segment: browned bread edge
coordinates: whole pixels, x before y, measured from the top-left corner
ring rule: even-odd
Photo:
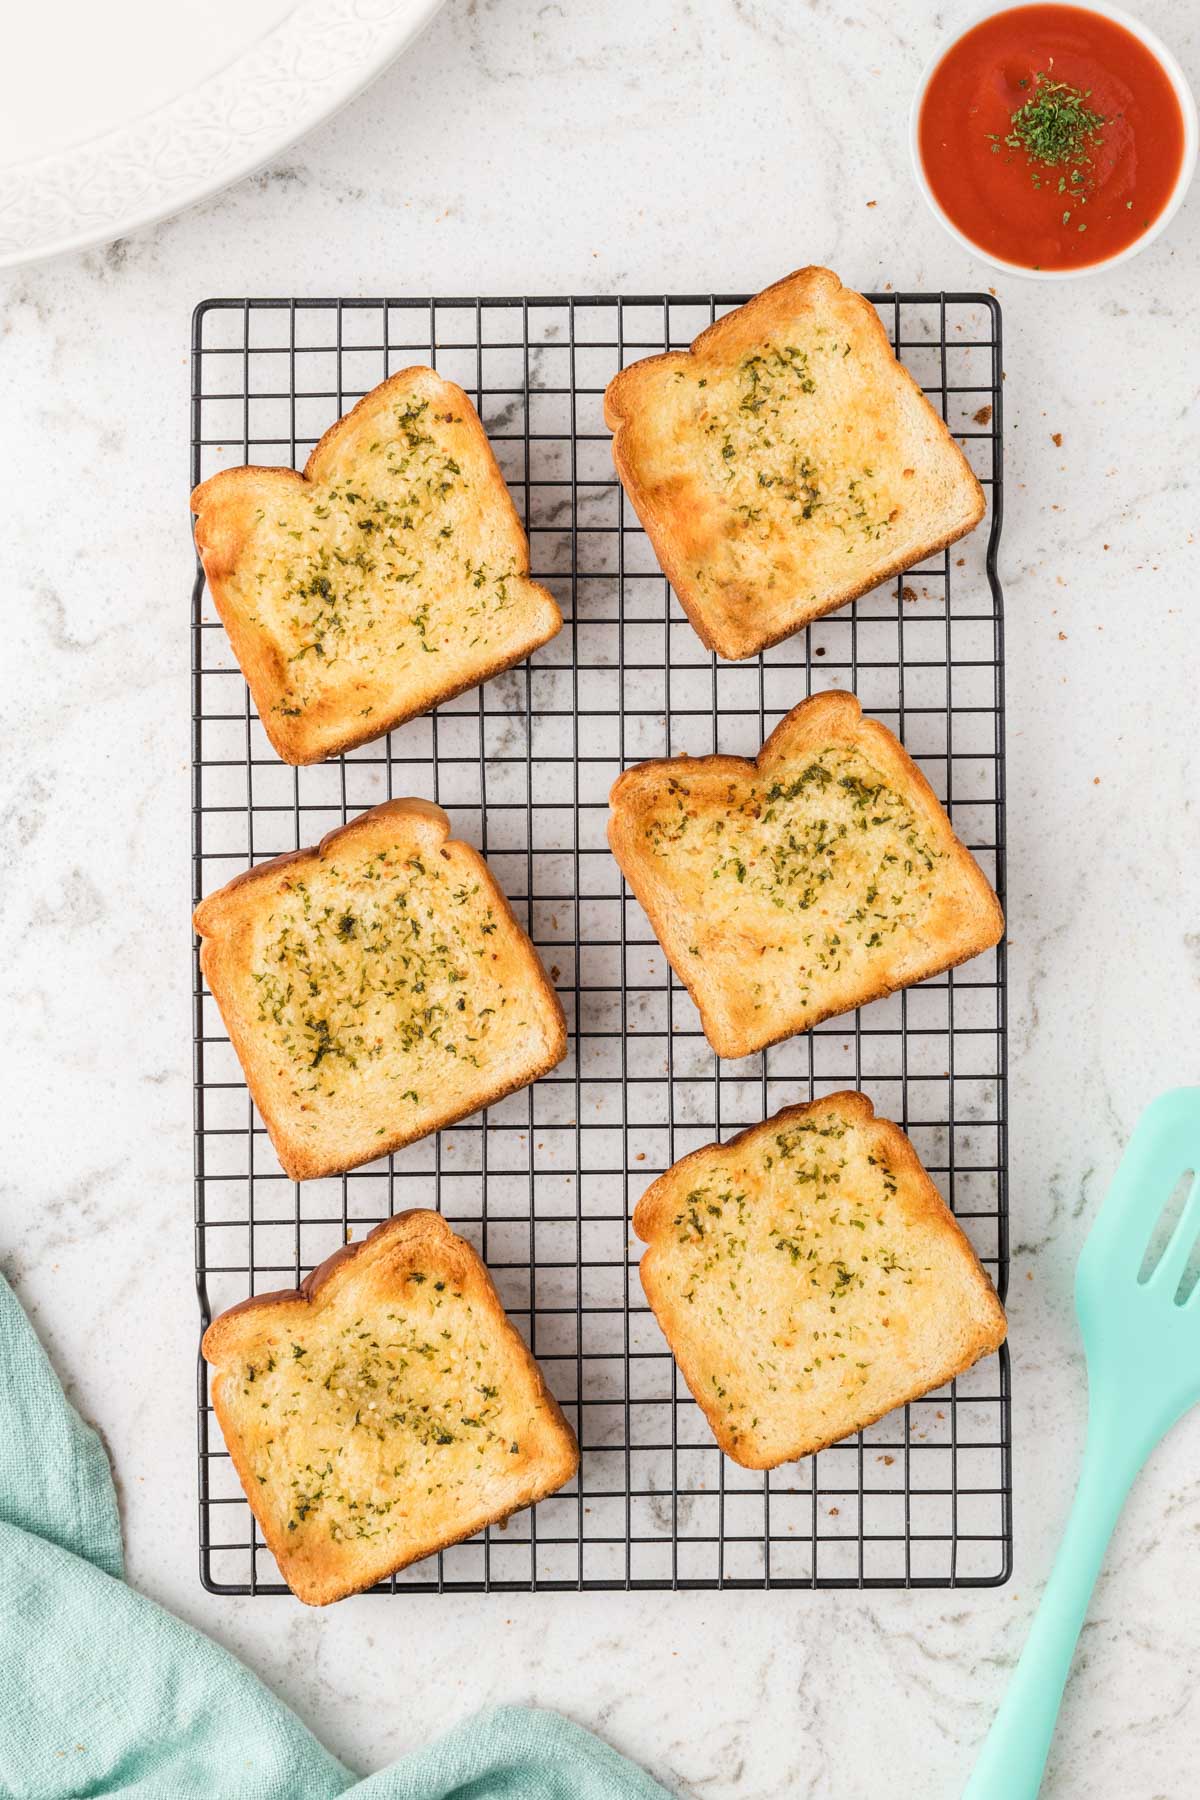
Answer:
[[[301,766],[329,759],[387,734],[398,726],[483,683],[515,665],[558,634],[563,620],[553,594],[530,577],[528,540],[475,407],[464,390],[425,365],[409,365],[378,384],[327,429],[312,450],[301,473],[284,467],[247,464],[219,471],[192,489],[189,505],[197,520],[193,534],[211,596],[249,687],[264,731],[277,754],[290,765]],[[316,481],[315,471],[326,452],[351,428],[358,414],[417,375],[433,374],[464,409],[463,415],[482,453],[493,504],[509,512],[525,551],[513,573],[528,582],[550,606],[556,623],[542,635],[532,636],[463,681],[447,686],[427,701],[374,715],[369,725],[347,721],[341,731],[319,727],[315,733],[309,720],[280,715],[273,708],[279,685],[260,633],[228,599],[223,582],[227,569],[205,537],[205,512],[219,502],[220,488],[248,475],[278,483],[284,489]]]
[[[1004,1309],[974,1249],[926,1171],[907,1136],[893,1121],[876,1116],[871,1099],[859,1090],[844,1090],[806,1102],[794,1104],[720,1142],[720,1149],[734,1149],[759,1132],[834,1107],[860,1125],[874,1124],[887,1139],[889,1161],[915,1182],[928,1209],[948,1234],[958,1239],[978,1271],[984,1289],[991,1298],[988,1327],[981,1327],[969,1347],[969,1354],[956,1366],[947,1370],[935,1387],[961,1374],[981,1358],[999,1349],[1008,1332]],[[670,1308],[656,1282],[654,1247],[663,1222],[660,1216],[678,1172],[709,1156],[716,1145],[705,1145],[686,1155],[650,1183],[635,1206],[632,1222],[635,1233],[648,1247],[639,1264],[639,1275],[648,1301],[670,1345]],[[816,1453],[843,1438],[815,1437],[805,1441],[787,1457],[762,1459],[738,1449],[698,1372],[691,1369],[671,1348],[689,1389],[708,1421],[721,1450],[744,1468],[767,1469]],[[855,1428],[861,1430],[932,1389],[919,1383],[886,1408],[864,1415]]]
[[[441,807],[418,798],[397,798],[377,805],[326,834],[316,846],[286,853],[244,871],[200,902],[193,913],[193,927],[201,938],[200,963],[245,1075],[248,1087],[285,1172],[296,1182],[341,1173],[388,1154],[475,1113],[537,1080],[564,1059],[567,1049],[567,1028],[562,1006],[534,948],[483,857],[477,853],[481,881],[487,881],[490,902],[518,936],[517,943],[527,948],[527,974],[553,1015],[557,1029],[550,1051],[540,1064],[467,1107],[436,1112],[418,1130],[398,1130],[362,1156],[349,1160],[312,1156],[310,1145],[291,1139],[286,1125],[263,1100],[256,1077],[262,1052],[260,1036],[236,1008],[223,1005],[225,940],[222,934],[232,897],[257,884],[270,883],[285,867],[323,860],[338,844],[369,831],[384,819],[423,821],[430,826],[438,846],[449,840],[450,820]]]
[[[532,1482],[528,1496],[459,1532],[452,1532],[419,1553],[395,1564],[389,1574],[459,1542],[557,1490],[574,1476],[580,1460],[576,1435],[546,1383],[541,1368],[508,1318],[485,1264],[467,1241],[456,1235],[439,1214],[427,1209],[408,1209],[377,1225],[361,1242],[345,1244],[313,1269],[296,1289],[275,1290],[243,1300],[216,1316],[202,1336],[202,1354],[215,1371],[211,1385],[213,1405],[230,1457],[267,1545],[282,1570],[287,1569],[287,1545],[255,1505],[254,1482],[238,1433],[230,1427],[222,1391],[226,1374],[221,1359],[233,1351],[237,1318],[276,1307],[312,1303],[331,1280],[348,1278],[359,1259],[373,1259],[398,1245],[426,1243],[432,1255],[455,1258],[502,1336],[507,1335],[534,1377],[539,1398],[563,1440],[564,1456],[561,1467]],[[319,1588],[292,1588],[307,1605],[324,1605],[368,1588],[385,1577],[374,1573],[363,1583],[346,1585],[331,1581]]]
[[[928,541],[916,552],[907,551],[857,583],[852,583],[817,604],[780,631],[765,634],[748,629],[738,637],[713,628],[690,576],[674,555],[667,518],[640,481],[626,454],[623,427],[628,414],[626,403],[631,374],[659,364],[679,364],[694,355],[721,350],[724,339],[761,314],[790,313],[814,286],[831,279],[840,291],[849,292],[835,272],[821,265],[807,265],[776,281],[701,332],[686,351],[673,351],[643,358],[619,371],[608,383],[603,402],[605,423],[613,433],[612,453],[619,480],[649,538],[662,569],[689,620],[705,647],[729,661],[743,660],[788,639],[818,619],[845,606],[965,536],[980,523],[987,508],[984,491],[945,422],[931,405],[930,411],[973,482],[978,497],[973,518]],[[864,321],[912,389],[928,404],[928,396],[895,354],[875,308],[864,300]]]
[[[922,800],[947,819],[957,860],[974,870],[988,898],[979,936],[951,956],[931,955],[928,968],[901,983],[882,982],[854,1003],[857,1008],[957,965],[994,946],[1004,933],[1004,916],[999,902],[973,856],[950,826],[948,816],[925,777],[889,728],[865,716],[855,695],[834,689],[799,702],[773,729],[755,759],[718,755],[695,758],[686,755],[637,763],[619,775],[611,790],[607,840],[624,877],[646,914],[665,955],[696,1005],[707,1039],[718,1056],[735,1061],[853,1008],[833,1007],[805,1016],[803,1024],[788,1022],[767,1038],[730,1037],[724,1032],[691,968],[673,957],[662,936],[662,912],[655,884],[648,884],[633,852],[632,812],[621,808],[624,798],[642,781],[673,771],[685,776],[691,770],[702,768],[740,779],[786,756],[786,746],[799,727],[821,724],[827,729],[850,729],[854,742],[875,740],[883,745],[889,761],[898,761],[903,775]]]

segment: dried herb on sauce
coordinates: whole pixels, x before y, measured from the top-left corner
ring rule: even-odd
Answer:
[[[1040,71],[1034,77],[1034,93],[1011,114],[1009,133],[1003,138],[990,133],[993,153],[998,154],[1002,147],[1025,154],[1034,167],[1031,171],[1033,185],[1040,188],[1047,177],[1042,171],[1058,170],[1057,191],[1073,203],[1086,203],[1094,147],[1100,144],[1107,119],[1087,105],[1091,92],[1051,78],[1048,72]],[[1069,209],[1064,211],[1062,223],[1066,224],[1071,217]]]

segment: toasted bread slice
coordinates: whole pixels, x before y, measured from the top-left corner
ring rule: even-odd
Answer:
[[[204,1334],[203,1353],[215,1370],[211,1395],[226,1445],[266,1542],[290,1587],[306,1604],[323,1605],[360,1590],[550,1494],[572,1478],[578,1465],[577,1441],[526,1346],[508,1319],[487,1270],[473,1249],[434,1212],[415,1210],[399,1214],[321,1264],[298,1289],[251,1298],[218,1317]]]
[[[888,728],[864,717],[854,695],[828,692],[800,703],[778,724],[755,761],[725,756],[681,757],[634,766],[619,777],[610,794],[609,843],[670,962],[696,1002],[709,1043],[721,1057],[737,1058],[978,955],[1001,938],[1004,922],[998,900],[924,778]]]
[[[724,1452],[747,1468],[767,1468],[813,1453],[951,1379],[1000,1345],[1007,1329],[1002,1306],[967,1240],[899,1128],[875,1116],[865,1094],[845,1092],[784,1110],[722,1145],[705,1146],[680,1160],[645,1191],[634,1212],[634,1229],[648,1246],[640,1265],[643,1288],[685,1379]]]
[[[986,510],[982,489],[945,424],[895,356],[874,308],[827,269],[809,266],[786,277],[703,331],[688,350],[633,362],[611,380],[604,401],[618,475],[684,610],[706,646],[729,660],[751,656],[949,544],[976,526]]]
[[[336,1173],[387,1154],[527,1085],[563,1060],[567,1042],[564,1015],[541,963],[480,855],[464,842],[448,841],[449,821],[440,807],[406,798],[381,804],[327,835],[319,845],[259,864],[205,899],[194,912],[203,969],[283,1168],[296,1181]]]
[[[412,366],[385,380],[324,434],[301,475],[282,468],[244,467],[222,471],[196,488],[191,497],[197,545],[213,597],[273,748],[290,764],[312,763],[363,743],[518,662],[559,632],[562,617],[550,593],[529,578],[528,544],[478,416],[464,392],[428,368]]]

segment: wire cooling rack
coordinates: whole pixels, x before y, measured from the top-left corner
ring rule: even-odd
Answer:
[[[459,834],[484,852],[561,993],[571,1032],[569,1059],[533,1087],[387,1160],[340,1178],[295,1185],[281,1173],[197,964],[195,972],[196,1260],[202,1320],[252,1293],[293,1285],[331,1251],[406,1205],[435,1205],[477,1246],[579,1436],[583,1462],[572,1488],[395,1578],[380,1590],[997,1585],[1011,1563],[1010,1398],[1005,1352],[837,1447],[763,1476],[724,1459],[681,1379],[641,1292],[629,1215],[644,1186],[681,1155],[801,1099],[854,1085],[903,1126],[1003,1292],[1007,1271],[1005,974],[1003,949],[739,1063],[719,1063],[604,844],[608,789],[624,765],[673,752],[754,754],[781,715],[812,691],[841,686],[900,734],[1004,898],[1003,617],[995,561],[1001,522],[1001,319],[990,296],[879,294],[872,298],[895,346],[962,442],[988,494],[988,522],[962,543],[745,665],[719,663],[687,624],[615,479],[600,405],[606,381],[626,360],[680,346],[746,296],[401,300],[210,300],[193,317],[192,480],[242,461],[300,466],[323,429],[389,372],[427,362],[472,394],[529,533],[533,572],[558,598],[567,626],[531,661],[340,760],[296,770],[270,749],[198,571],[193,595],[194,885],[197,899],[252,863],[298,847],[392,794],[439,801]],[[200,1560],[204,1586],[228,1594],[285,1592],[223,1448],[201,1363],[199,1379]]]

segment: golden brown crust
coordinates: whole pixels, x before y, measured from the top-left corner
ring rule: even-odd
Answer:
[[[876,1117],[869,1096],[849,1089],[786,1108],[720,1144],[704,1146],[679,1160],[646,1189],[633,1211],[633,1231],[648,1246],[639,1264],[643,1289],[688,1386],[707,1419],[721,1450],[744,1467],[762,1470],[815,1453],[940,1386],[999,1348],[1008,1331],[1004,1310],[971,1245],[924,1168],[906,1135],[891,1121]],[[868,1134],[874,1153],[886,1160],[897,1179],[896,1205],[902,1202],[906,1223],[937,1244],[948,1265],[964,1278],[960,1297],[962,1329],[953,1355],[907,1380],[897,1377],[884,1402],[866,1406],[839,1420],[837,1430],[819,1429],[803,1418],[803,1402],[793,1403],[794,1433],[785,1450],[759,1445],[729,1427],[729,1416],[714,1394],[694,1328],[695,1312],[680,1307],[668,1284],[664,1265],[670,1253],[672,1218],[686,1190],[716,1165],[734,1162],[739,1151],[792,1125],[822,1115],[839,1115],[855,1129]],[[755,1319],[728,1304],[713,1328],[713,1339],[731,1327],[738,1331],[739,1350],[746,1367],[762,1367],[763,1348],[754,1339]]]
[[[189,503],[196,516],[195,539],[213,601],[247,681],[265,733],[278,754],[293,766],[316,762],[364,744],[518,663],[561,630],[562,616],[550,592],[529,578],[529,545],[479,417],[464,391],[423,366],[411,366],[389,377],[328,428],[311,453],[301,474],[285,468],[250,465],[221,471],[196,487]],[[296,712],[281,709],[288,692],[288,663],[272,633],[251,617],[235,579],[254,543],[258,517],[265,503],[330,479],[340,465],[352,464],[356,445],[379,416],[405,395],[417,393],[455,410],[478,491],[477,510],[484,513],[511,560],[514,590],[518,595],[505,641],[488,653],[469,654],[460,667],[435,657],[399,678],[384,665],[376,677],[364,675],[352,688],[332,689]]]
[[[575,1434],[546,1384],[540,1368],[505,1313],[490,1275],[473,1248],[432,1211],[411,1208],[378,1225],[360,1244],[347,1244],[315,1268],[297,1288],[253,1296],[216,1317],[203,1336],[202,1351],[214,1371],[211,1399],[229,1454],[267,1545],[292,1589],[307,1604],[324,1605],[370,1586],[418,1560],[453,1545],[557,1490],[574,1476],[580,1459]],[[530,1412],[539,1421],[533,1449],[521,1458],[501,1505],[489,1505],[470,1495],[461,1504],[468,1516],[449,1519],[434,1539],[410,1548],[399,1560],[386,1553],[353,1567],[332,1548],[324,1557],[299,1559],[266,1502],[253,1470],[251,1449],[231,1412],[225,1389],[236,1363],[267,1317],[298,1329],[310,1324],[347,1284],[361,1284],[364,1308],[391,1292],[402,1296],[404,1277],[416,1262],[430,1266],[470,1297],[475,1314],[485,1322],[496,1361],[528,1383]]]
[[[247,1084],[286,1174],[298,1181],[339,1173],[385,1155],[491,1105],[542,1076],[560,1062],[567,1052],[566,1022],[559,999],[533,947],[484,861],[470,846],[449,838],[449,819],[442,809],[419,798],[385,801],[327,834],[316,847],[286,854],[246,870],[198,904],[192,921],[201,939],[200,964],[243,1069]],[[301,873],[355,848],[390,847],[410,842],[431,855],[459,857],[493,909],[499,928],[492,941],[503,958],[507,985],[527,994],[534,1019],[520,1058],[508,1072],[494,1071],[489,1081],[465,1088],[449,1083],[416,1115],[380,1134],[373,1125],[365,1136],[360,1119],[332,1117],[327,1130],[302,1129],[301,1115],[276,1070],[278,1055],[262,1033],[248,971],[256,926],[284,885]]]
[[[614,856],[675,971],[695,1002],[711,1047],[723,1058],[737,1059],[957,965],[995,945],[1004,932],[1003,912],[982,871],[957,836],[927,780],[892,733],[879,722],[865,717],[854,694],[830,691],[802,701],[779,722],[754,760],[727,756],[679,757],[638,764],[623,772],[611,789],[608,840]],[[954,907],[935,918],[924,953],[912,948],[899,967],[879,958],[870,983],[829,985],[824,999],[780,1005],[766,1022],[749,1015],[745,985],[749,971],[746,947],[728,940],[701,962],[688,953],[697,922],[672,890],[668,872],[644,850],[644,816],[667,781],[715,777],[733,784],[795,765],[830,742],[864,748],[932,831],[947,859],[946,888],[952,879],[957,897]]]
[[[684,611],[706,647],[729,660],[741,660],[767,648],[940,551],[976,527],[987,509],[983,490],[946,425],[912,377],[895,356],[876,310],[828,269],[809,265],[778,281],[701,332],[686,352],[669,352],[634,362],[611,379],[604,398],[605,421],[614,434],[612,450],[618,476]],[[785,609],[771,596],[772,616],[762,616],[771,581],[749,579],[715,599],[696,576],[697,566],[712,568],[724,525],[689,460],[695,446],[681,443],[674,473],[646,478],[652,455],[650,427],[667,378],[691,366],[728,367],[817,312],[835,319],[861,346],[862,361],[871,364],[878,389],[892,389],[899,411],[907,411],[928,435],[919,450],[919,471],[928,477],[933,498],[930,521],[893,551],[858,556],[828,591],[795,596]]]

